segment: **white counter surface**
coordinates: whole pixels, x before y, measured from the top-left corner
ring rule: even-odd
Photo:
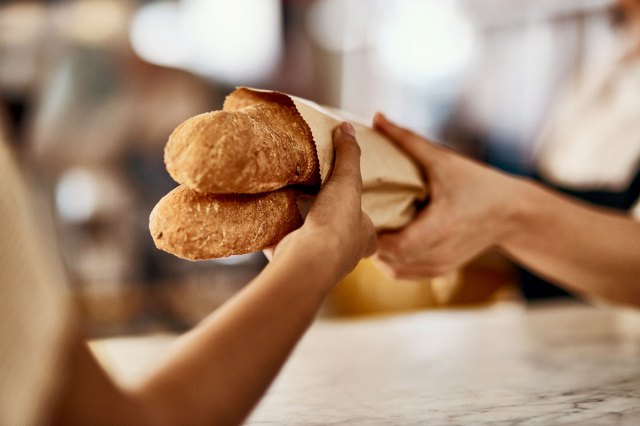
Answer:
[[[640,424],[640,313],[596,308],[578,304],[549,305],[526,309],[517,305],[509,304],[485,309],[436,311],[360,320],[323,320],[316,323],[305,337],[278,379],[248,421],[249,425],[316,425],[533,424],[578,424],[583,425]],[[137,351],[130,346],[123,351],[123,341],[100,342],[100,351],[117,364]],[[131,376],[136,374],[130,365],[120,371]]]

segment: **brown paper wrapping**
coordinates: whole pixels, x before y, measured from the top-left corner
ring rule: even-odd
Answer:
[[[371,128],[359,119],[343,111],[321,106],[311,101],[278,92],[243,87],[237,89],[226,98],[224,110],[233,110],[263,102],[277,102],[296,109],[311,130],[319,159],[321,182],[325,181],[331,174],[334,158],[332,132],[339,123],[347,121],[353,124],[361,151],[361,170],[363,182],[362,209],[370,218],[378,231],[401,229],[416,216],[417,202],[424,200],[428,193],[427,186],[419,169],[409,157],[384,136]],[[456,289],[460,280],[458,271],[438,278],[412,282],[392,280],[365,261],[342,281],[329,299],[336,312],[343,314],[357,314],[415,309],[447,304],[449,295]],[[365,286],[358,285],[363,279],[367,280]]]
[[[355,129],[358,142],[361,148],[361,168],[363,183],[362,209],[371,219],[377,230],[389,230],[398,229],[409,223],[416,213],[416,202],[424,200],[427,193],[426,186],[419,169],[405,154],[383,135],[375,131],[365,124],[346,113],[323,107],[313,102],[278,92],[246,88],[239,88],[227,97],[224,109],[235,109],[261,102],[278,102],[295,108],[310,128],[316,146],[320,167],[321,181],[323,182],[330,176],[334,157],[332,138],[333,129],[343,121],[350,121]]]

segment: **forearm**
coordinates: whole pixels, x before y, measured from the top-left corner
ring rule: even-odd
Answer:
[[[233,298],[180,340],[166,361],[137,388],[127,391],[114,384],[79,339],[69,363],[68,383],[61,392],[51,419],[65,425],[104,424],[187,425],[224,425],[241,423],[265,391],[317,313],[326,295],[339,279],[355,267],[357,261],[375,251],[375,232],[371,222],[361,209],[360,153],[352,126],[343,123],[334,133],[335,160],[331,177],[324,183],[305,219],[304,226],[288,235],[278,243],[273,260],[262,273]]]
[[[640,224],[623,214],[612,210],[597,208],[554,193],[528,181],[522,181],[516,199],[517,213],[514,217],[514,224],[502,247],[517,261],[555,282],[584,295],[604,299],[618,303],[640,306]]]
[[[162,416],[172,424],[238,424],[243,420],[270,384],[289,354],[312,321],[335,278],[329,270],[323,270],[319,262],[310,254],[284,256],[267,266],[263,272],[239,294],[195,329],[183,337],[170,358],[140,389],[139,394],[157,409],[162,410]]]

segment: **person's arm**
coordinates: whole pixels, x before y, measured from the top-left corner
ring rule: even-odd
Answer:
[[[334,134],[336,161],[332,175],[319,194],[301,228],[285,237],[276,248],[271,263],[242,291],[193,330],[181,338],[171,355],[135,392],[127,393],[112,384],[83,345],[76,344],[76,368],[71,371],[72,377],[57,411],[56,421],[68,425],[84,424],[233,425],[242,422],[265,391],[298,341],[315,317],[327,292],[365,256],[374,253],[376,240],[371,220],[360,210],[362,184],[359,167],[359,150],[349,126],[342,125]]]
[[[640,306],[640,223],[617,210],[601,208],[583,203],[529,182],[523,182],[523,189],[518,193],[519,209],[514,219],[517,224],[514,229],[502,242],[502,247],[516,260],[555,282],[562,284],[571,291],[621,304]]]
[[[374,125],[417,161],[423,170],[431,188],[430,203],[409,226],[396,233],[381,235],[376,262],[388,273],[399,278],[420,278],[441,275],[459,267],[488,248],[498,247],[514,260],[574,292],[623,304],[640,306],[640,223],[617,211],[595,207],[556,193],[527,179],[513,177],[465,158],[447,149],[433,145],[419,136],[390,122],[380,114],[374,118]]]

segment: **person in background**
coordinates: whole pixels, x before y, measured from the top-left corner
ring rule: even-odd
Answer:
[[[414,223],[400,233],[381,236],[379,243],[378,263],[389,273],[402,278],[422,278],[448,272],[489,248],[497,247],[522,267],[522,284],[527,295],[534,296],[552,292],[546,283],[531,272],[571,292],[624,304],[640,305],[640,224],[632,220],[640,218],[640,0],[618,0],[612,10],[613,22],[619,30],[622,51],[606,61],[597,58],[571,80],[551,111],[537,144],[535,178],[545,186],[497,172],[432,145],[415,135],[378,116],[375,125],[408,151],[422,166],[433,188],[431,204]]]
[[[285,237],[276,247],[269,266],[232,299],[180,339],[167,359],[135,389],[124,389],[116,385],[100,366],[86,345],[70,310],[69,296],[64,290],[65,279],[53,245],[46,241],[43,229],[34,217],[34,210],[7,145],[0,139],[0,285],[0,426],[42,424],[85,425],[225,425],[241,423],[261,397],[316,314],[329,290],[356,265],[359,259],[374,252],[376,240],[371,222],[361,209],[362,181],[359,168],[359,150],[352,127],[345,122],[334,131],[336,159],[333,173],[319,194],[302,227]]]
[[[627,211],[634,208],[640,194],[640,0],[619,0],[614,8],[613,21],[619,29],[621,49],[607,59],[597,58],[574,76],[569,82],[555,105],[543,128],[537,144],[536,161],[538,176],[542,181],[566,192],[597,204]]]
[[[458,268],[487,249],[498,248],[512,259],[573,292],[621,304],[640,306],[640,224],[628,214],[615,210],[593,206],[545,188],[529,179],[512,176],[480,164],[432,143],[378,114],[374,119],[374,127],[384,133],[420,165],[431,187],[430,202],[414,221],[400,231],[381,235],[378,240],[377,262],[381,269],[396,278],[417,279],[442,275]]]

